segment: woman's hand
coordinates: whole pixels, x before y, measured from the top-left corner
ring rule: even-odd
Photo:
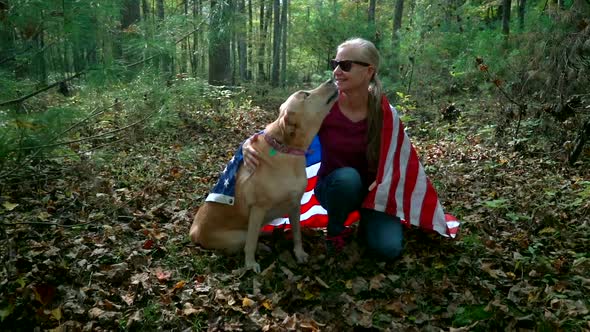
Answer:
[[[252,142],[256,142],[259,138],[259,134],[257,133],[245,141],[242,147],[242,151],[244,159],[244,165],[252,172],[255,170],[259,163],[259,158],[258,153],[252,146]]]

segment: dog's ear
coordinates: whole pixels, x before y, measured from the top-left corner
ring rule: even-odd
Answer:
[[[299,120],[300,114],[296,111],[292,109],[286,107],[281,110],[281,114],[279,122],[279,126],[282,132],[282,142],[287,145],[292,145],[297,146],[301,143],[299,141],[301,135],[298,135],[301,130],[301,121]]]
[[[296,115],[288,110],[286,110],[284,118],[283,116],[284,127],[284,131],[285,139],[287,139],[295,137],[297,128],[297,123],[294,118]]]

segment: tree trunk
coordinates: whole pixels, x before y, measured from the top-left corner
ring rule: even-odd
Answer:
[[[269,81],[269,73],[271,73],[272,57],[272,48],[270,47],[272,36],[269,30],[270,30],[269,26],[270,26],[273,13],[273,4],[272,0],[269,0],[265,16],[264,27],[265,45],[269,45],[269,47],[265,47],[265,52],[263,61],[265,65],[265,72],[268,73],[265,77],[265,81]],[[270,61],[267,61],[267,54],[270,59]]]
[[[121,17],[120,36],[118,39],[116,47],[116,57],[126,62],[131,62],[131,55],[125,52],[123,46],[125,43],[126,30],[132,25],[138,22],[140,18],[140,0],[125,0],[122,5],[121,10]]]
[[[183,73],[187,73],[188,71],[187,67],[189,60],[189,48],[190,40],[191,39],[187,38],[185,40],[181,42],[181,52],[179,68],[179,72]],[[188,19],[188,10],[189,0],[184,0],[184,17]]]
[[[375,45],[378,46],[380,41],[380,34],[377,30],[375,22],[375,20],[376,0],[370,0],[369,2],[368,15],[368,24],[372,37],[373,35]]]
[[[247,38],[248,42],[247,49],[248,49],[247,54],[247,58],[249,62],[249,65],[247,65],[247,79],[248,81],[252,79],[253,52],[253,46],[252,42],[254,38],[253,29],[253,13],[252,0],[248,0],[248,34]]]
[[[238,53],[237,46],[237,34],[235,28],[234,29],[236,19],[236,15],[237,9],[235,5],[235,1],[240,1],[238,0],[227,0],[228,2],[229,17],[230,17],[232,21],[231,24],[234,25],[230,30],[230,50],[231,66],[230,64],[231,72],[231,78],[230,82],[232,86],[236,84],[236,70],[239,70],[238,58],[237,53]]]
[[[247,81],[247,55],[246,38],[246,34],[245,5],[245,0],[238,0],[238,25],[237,29],[238,37],[238,51],[239,65],[240,81],[243,82]]]
[[[392,52],[391,59],[392,59],[391,74],[394,81],[398,81],[400,76],[399,73],[399,57],[401,37],[401,30],[404,4],[404,0],[396,0],[395,4],[394,13],[393,24],[392,47]]]
[[[274,0],[274,15],[273,38],[273,53],[272,68],[271,85],[275,87],[279,85],[280,61],[281,30],[280,19],[280,0]]]
[[[524,31],[525,16],[526,0],[518,0],[518,10],[519,28]]]
[[[194,32],[193,33],[193,38],[191,54],[190,58],[191,64],[191,72],[193,76],[198,76],[198,58],[197,51],[198,53],[199,42],[198,38],[200,31],[196,31]],[[192,16],[194,21],[196,22],[198,11],[197,5],[198,3],[197,1],[193,1]]]
[[[47,85],[47,71],[45,57],[43,49],[45,45],[44,44],[44,35],[45,33],[43,25],[40,32],[34,37],[35,41],[36,47],[38,51],[34,57],[35,69],[35,73],[37,73],[38,80],[41,85]]]
[[[124,30],[131,26],[133,24],[138,22],[140,18],[140,0],[126,0],[124,5],[122,9],[121,24],[121,29]]]
[[[8,0],[4,0],[3,2],[0,2],[0,65],[7,63],[9,63],[8,59],[14,59],[15,52],[14,49],[14,39],[13,30],[10,23],[5,19],[1,19],[6,17],[9,11],[10,5]]]
[[[260,0],[260,4],[259,27],[259,38],[258,55],[257,59],[258,65],[258,70],[257,81],[261,83],[264,79],[264,57],[266,33],[265,28],[266,26],[264,18],[265,18],[264,13],[265,13],[264,9],[264,5],[265,1],[264,0]]]
[[[281,19],[282,35],[281,40],[282,40],[281,63],[281,86],[286,86],[287,78],[287,36],[288,20],[289,0],[283,0],[283,8],[281,14]]]
[[[502,33],[507,36],[509,35],[510,29],[510,20],[511,4],[511,0],[503,0],[502,3],[503,12],[502,15]]]
[[[208,82],[212,85],[226,85],[230,83],[231,78],[230,57],[230,43],[231,35],[228,29],[223,26],[228,18],[228,9],[225,0],[211,0],[211,12],[209,38],[209,77]]]
[[[172,68],[173,64],[172,58],[170,55],[170,50],[166,47],[164,51],[165,53],[161,55],[160,64],[160,69],[164,76],[168,77],[172,74],[173,70]],[[158,28],[163,28],[163,22],[165,18],[165,13],[164,0],[156,0],[156,7],[157,17],[159,22],[158,24]],[[167,41],[166,46],[169,46]]]
[[[147,21],[149,19],[150,11],[150,6],[149,8],[148,0],[142,0],[142,7],[143,15],[142,17],[144,21]]]

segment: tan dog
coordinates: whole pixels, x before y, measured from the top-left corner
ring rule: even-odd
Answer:
[[[205,248],[220,249],[235,252],[244,247],[245,254],[245,267],[260,273],[260,267],[254,258],[260,229],[274,219],[288,215],[293,230],[294,246],[294,253],[299,263],[306,262],[308,255],[302,248],[300,225],[300,201],[307,185],[305,152],[318,132],[322,122],[337,99],[338,94],[337,87],[330,79],[314,90],[308,91],[299,91],[293,94],[281,105],[278,119],[267,126],[264,131],[264,139],[251,140],[251,145],[258,153],[259,162],[254,172],[240,164],[236,177],[234,205],[230,205],[207,201],[199,209],[190,230],[191,240]]]

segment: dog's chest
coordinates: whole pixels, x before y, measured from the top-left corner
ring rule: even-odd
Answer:
[[[282,193],[282,199],[275,200],[273,206],[268,210],[265,220],[269,222],[274,219],[282,217],[295,211],[298,211],[300,207],[301,196],[301,191],[289,191]]]

